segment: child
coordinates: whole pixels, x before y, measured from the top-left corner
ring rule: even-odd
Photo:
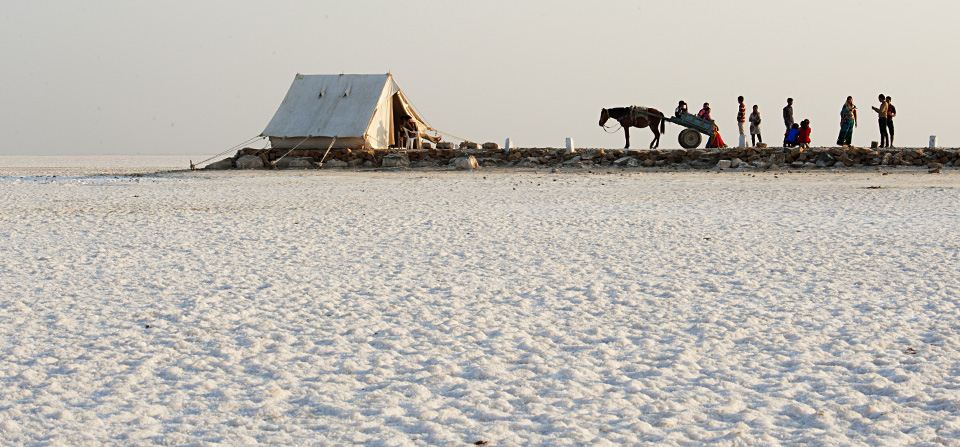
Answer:
[[[697,113],[697,117],[704,118],[706,114],[708,117],[709,115],[709,103],[704,102],[702,109]]]
[[[744,136],[745,134],[744,128],[744,124],[746,116],[745,111],[744,96],[738,96],[738,108],[737,121],[738,125],[739,135]]]
[[[799,134],[799,124],[794,123],[788,130],[785,134],[785,138],[783,143],[785,147],[793,147],[797,145],[797,141]]]
[[[683,101],[681,100],[675,110],[675,117],[677,118],[681,118],[684,116],[683,115],[687,114],[688,109],[687,104]]]
[[[805,119],[801,121],[797,139],[797,143],[803,148],[809,148],[810,138],[811,129],[809,125],[810,123],[809,119]]]
[[[760,127],[761,118],[758,109],[758,105],[753,105],[753,111],[749,117],[751,138],[753,147],[758,141],[762,144],[762,139]]]

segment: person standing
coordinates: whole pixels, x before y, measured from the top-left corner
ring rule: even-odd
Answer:
[[[787,105],[783,109],[783,117],[785,125],[787,131],[789,131],[792,126],[795,122],[794,119],[793,102],[793,98],[787,98]]]
[[[849,95],[841,110],[841,126],[837,144],[840,146],[850,146],[852,141],[852,135],[854,128],[858,126],[857,117],[857,108],[853,103],[853,97]]]
[[[888,147],[893,149],[894,135],[894,124],[893,119],[896,115],[896,109],[892,103],[892,98],[889,96],[886,97],[887,107],[887,124],[889,136],[889,142]]]
[[[754,146],[756,146],[757,142],[762,143],[762,139],[760,125],[761,119],[759,111],[757,105],[753,105],[753,110],[749,118],[750,124],[750,129],[752,144]]]
[[[878,113],[878,122],[880,133],[880,141],[879,148],[885,148],[889,143],[889,139],[887,131],[887,119],[888,107],[886,101],[886,97],[883,93],[878,96],[880,103],[880,107],[872,107],[873,110]]]
[[[744,100],[744,96],[738,96],[738,100],[739,106],[737,117],[738,126],[740,135],[743,136],[745,135],[744,126],[746,116]]]

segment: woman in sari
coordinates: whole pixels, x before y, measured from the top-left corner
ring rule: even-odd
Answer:
[[[713,135],[708,141],[706,148],[720,148],[727,147],[720,136],[718,127],[714,123]],[[703,119],[713,122],[710,113],[711,109],[706,103],[704,107],[700,112]]]
[[[852,96],[848,96],[841,110],[841,126],[837,144],[840,146],[850,146],[852,141],[852,134],[855,127],[857,127],[857,108],[853,103]]]

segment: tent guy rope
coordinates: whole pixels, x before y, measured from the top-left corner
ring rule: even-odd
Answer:
[[[197,164],[202,164],[220,156],[224,155],[252,142],[259,138],[266,138],[261,135],[257,135],[224,151],[210,157],[195,164],[190,160],[190,166],[191,170],[195,170]]]
[[[471,142],[476,140],[471,140],[464,138],[445,132],[441,131],[437,129],[426,119],[424,115],[415,104],[409,103],[423,121],[426,123],[430,130],[432,130],[436,133],[441,134],[466,142],[470,141]]]
[[[289,154],[303,143],[308,139],[312,137],[308,136],[302,139],[301,142],[297,143],[294,147],[289,150],[280,157],[274,161],[270,162],[271,166],[271,167],[275,167],[278,162]]]

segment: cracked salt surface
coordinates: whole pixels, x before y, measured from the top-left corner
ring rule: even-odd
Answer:
[[[385,172],[313,172],[162,173],[160,182],[0,181],[0,440],[5,445],[463,445],[485,440],[491,445],[611,445],[954,444],[960,436],[960,361],[957,202],[960,173],[878,172],[681,173]]]

